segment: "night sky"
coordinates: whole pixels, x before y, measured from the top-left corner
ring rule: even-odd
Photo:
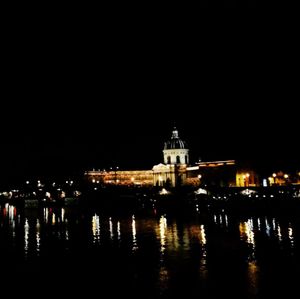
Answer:
[[[170,137],[175,123],[181,138],[188,142],[192,162],[198,160],[239,159],[249,160],[262,165],[276,164],[282,167],[299,164],[299,114],[294,102],[297,97],[296,81],[290,68],[293,56],[270,47],[261,34],[258,40],[254,35],[238,36],[239,40],[223,32],[209,38],[201,36],[172,41],[161,38],[154,43],[153,36],[138,43],[123,37],[111,39],[112,43],[87,42],[83,45],[74,39],[52,43],[46,40],[37,47],[23,47],[10,49],[4,72],[1,107],[1,121],[0,175],[2,182],[16,177],[81,174],[85,169],[111,167],[148,169],[162,161],[163,142]]]

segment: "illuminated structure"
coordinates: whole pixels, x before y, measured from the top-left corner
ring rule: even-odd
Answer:
[[[131,186],[135,185],[150,186],[156,186],[173,187],[185,185],[189,185],[198,186],[202,185],[223,186],[235,186],[242,187],[255,186],[259,183],[253,171],[249,170],[237,170],[235,160],[204,162],[199,162],[192,166],[189,165],[189,151],[186,142],[179,138],[178,130],[174,127],[170,139],[164,143],[163,154],[164,163],[153,166],[152,170],[121,170],[117,169],[108,171],[90,171],[86,172],[87,179],[95,184],[105,185],[109,184],[114,185],[124,185]]]
[[[112,185],[128,185],[126,186],[134,185],[153,186],[153,170],[125,170],[127,171],[120,170],[112,171],[114,170],[105,171],[107,170],[99,171],[94,170],[86,172],[89,180],[96,185],[100,184],[101,185],[111,184]]]
[[[189,149],[187,149],[187,146],[185,142],[179,138],[178,131],[175,127],[172,132],[172,134],[171,139],[166,142],[165,141],[163,153],[164,157],[164,164],[169,165],[187,165],[189,162]]]
[[[185,184],[186,180],[187,166],[189,162],[189,150],[185,142],[179,138],[178,131],[175,127],[172,132],[171,139],[166,142],[165,141],[163,153],[164,159],[164,164],[158,164],[153,167],[153,183],[157,186],[162,186],[173,187],[177,185]]]
[[[228,186],[235,186],[236,182],[236,165],[235,160],[225,160],[221,161],[197,162],[195,166],[191,166],[187,168],[187,185],[204,185],[219,186],[223,187]]]

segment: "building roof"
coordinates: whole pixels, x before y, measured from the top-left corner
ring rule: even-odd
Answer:
[[[187,149],[187,145],[186,142],[180,139],[178,134],[178,130],[174,126],[172,133],[171,139],[165,142],[164,147],[165,151],[167,149]]]

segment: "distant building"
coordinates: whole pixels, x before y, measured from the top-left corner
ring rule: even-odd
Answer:
[[[158,164],[153,167],[153,184],[157,186],[161,186],[172,187],[180,185],[186,184],[187,172],[187,168],[189,161],[189,150],[185,141],[181,140],[179,137],[178,131],[175,127],[172,132],[171,138],[165,142],[163,151],[164,163]]]
[[[235,160],[226,160],[224,161],[219,161],[199,162],[194,166],[188,167],[187,170],[188,174],[187,179],[187,184],[198,185],[217,186],[226,187],[231,186],[235,186],[236,182],[236,164]]]
[[[108,170],[110,171],[102,170],[97,171],[93,170],[94,171],[86,171],[86,175],[89,181],[95,184],[105,185],[109,184],[122,185],[128,185],[126,186],[134,185],[153,186],[153,171],[151,170]]]
[[[172,187],[186,185],[201,186],[199,185],[228,187],[233,186],[245,187],[258,185],[258,179],[254,171],[238,169],[235,160],[216,161],[204,162],[199,162],[194,165],[189,165],[189,150],[186,142],[181,139],[176,128],[173,128],[171,138],[164,143],[163,158],[164,162],[153,166],[152,170],[126,170],[112,169],[108,171],[87,171],[86,174],[88,180],[95,184],[102,184],[128,185],[157,186]]]

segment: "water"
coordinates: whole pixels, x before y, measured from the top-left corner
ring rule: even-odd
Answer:
[[[21,284],[29,295],[35,294],[37,289],[42,286],[52,292],[65,296],[73,295],[82,290],[87,296],[95,293],[106,298],[122,295],[137,298],[227,298],[267,298],[277,295],[287,296],[295,293],[294,297],[299,296],[298,279],[300,270],[299,249],[300,222],[298,217],[266,215],[235,215],[224,212],[200,212],[196,205],[194,211],[175,213],[166,211],[160,212],[155,209],[129,209],[125,211],[107,211],[95,208],[83,211],[75,207],[69,207],[34,209],[19,209],[11,205],[3,204],[0,210],[0,238],[1,276],[3,281],[14,288]]]

